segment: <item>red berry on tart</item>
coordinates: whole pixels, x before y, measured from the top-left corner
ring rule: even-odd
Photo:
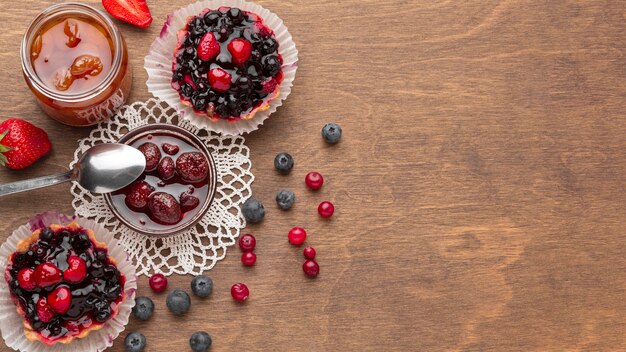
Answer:
[[[263,23],[263,19],[251,12],[229,7],[221,7],[216,10],[207,9],[198,15],[189,18],[185,27],[178,31],[179,41],[174,53],[172,87],[178,92],[183,103],[192,107],[197,114],[205,115],[213,121],[223,120],[234,121],[253,118],[256,113],[268,109],[271,101],[280,95],[278,84],[282,81],[282,59],[278,51],[279,44],[272,30]]]
[[[65,226],[53,224],[49,227],[38,229],[17,244],[17,251],[9,256],[5,274],[12,300],[16,305],[18,313],[23,317],[25,336],[32,341],[38,340],[47,345],[53,345],[57,343],[67,344],[77,338],[85,337],[91,332],[99,329],[117,314],[119,305],[125,298],[124,290],[125,278],[118,270],[114,259],[109,256],[106,244],[97,241],[93,232],[75,223]]]

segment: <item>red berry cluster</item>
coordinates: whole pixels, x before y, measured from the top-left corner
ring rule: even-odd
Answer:
[[[239,246],[243,253],[241,258],[241,262],[246,266],[253,266],[256,261],[256,253],[255,255],[254,250],[256,243],[256,238],[251,234],[244,234],[239,240]]]

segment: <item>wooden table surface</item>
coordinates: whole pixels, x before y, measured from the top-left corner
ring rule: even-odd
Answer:
[[[292,95],[262,128],[248,137],[256,179],[253,194],[266,203],[267,215],[263,224],[247,228],[258,237],[258,264],[250,270],[241,266],[236,248],[208,274],[215,280],[215,291],[208,301],[193,299],[190,314],[175,319],[165,308],[165,295],[152,295],[143,276],[138,294],[153,297],[158,308],[151,322],[132,320],[126,329],[143,331],[151,351],[188,351],[188,336],[200,329],[212,334],[215,351],[626,351],[626,241],[623,236],[626,225],[626,46],[626,2],[613,0],[563,1],[523,0],[414,1],[370,0],[332,1],[258,1],[284,19],[298,46],[301,61]],[[22,34],[32,17],[55,0],[0,1],[0,116],[24,118],[46,128],[55,147],[52,155],[23,172],[0,171],[0,181],[7,182],[64,171],[79,140],[90,131],[56,124],[40,111],[21,77],[18,51]],[[35,213],[51,210],[72,212],[68,185],[1,199],[0,241]],[[156,22],[147,31],[120,24],[128,41],[135,78],[131,101],[149,99],[142,59],[168,13],[188,3],[184,0],[148,0]],[[318,249],[321,274],[315,281],[302,276],[302,255],[285,241],[288,230],[297,224],[310,230],[309,243]],[[326,146],[320,136],[320,128],[330,120],[342,124],[345,139],[335,147]],[[297,165],[290,176],[280,176],[273,170],[273,157],[282,150],[292,153]],[[296,191],[298,203],[290,213],[277,210],[273,198],[282,186]],[[241,307],[228,296],[230,284],[241,281],[251,288],[251,299]],[[305,173],[318,169],[327,179],[320,193],[311,193],[302,185]],[[315,214],[318,202],[331,199],[338,208],[332,221],[324,221]],[[190,277],[172,276],[170,286],[189,289]],[[123,351],[123,334],[110,350]]]

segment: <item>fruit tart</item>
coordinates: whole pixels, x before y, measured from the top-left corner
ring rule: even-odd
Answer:
[[[279,85],[283,79],[282,65],[284,61],[278,51],[279,43],[273,31],[264,23],[263,19],[254,13],[237,8],[224,6],[214,10],[206,9],[197,15],[188,17],[185,26],[178,31],[178,42],[174,52],[171,86],[179,93],[182,104],[192,107],[195,113],[206,117],[212,121],[225,120],[233,122],[243,119],[252,119],[256,113],[268,109],[271,101],[280,95]]]
[[[33,341],[37,340],[47,345],[71,343],[75,339],[84,338],[92,332],[101,329],[105,323],[117,315],[120,305],[125,299],[125,276],[118,269],[116,261],[109,253],[106,244],[97,241],[93,231],[74,222],[66,226],[54,224],[34,230],[31,235],[17,243],[17,250],[9,256],[5,273],[11,297],[17,307],[17,311],[23,320],[24,332],[27,339]]]

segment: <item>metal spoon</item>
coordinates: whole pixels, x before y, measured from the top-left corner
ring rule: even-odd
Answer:
[[[127,145],[112,143],[97,145],[87,150],[70,171],[62,174],[15,182],[10,184],[0,185],[0,197],[20,192],[42,188],[70,181],[76,181],[87,190],[96,193],[109,193],[120,189],[128,185],[138,178],[145,171],[146,161],[144,155],[137,149]]]

